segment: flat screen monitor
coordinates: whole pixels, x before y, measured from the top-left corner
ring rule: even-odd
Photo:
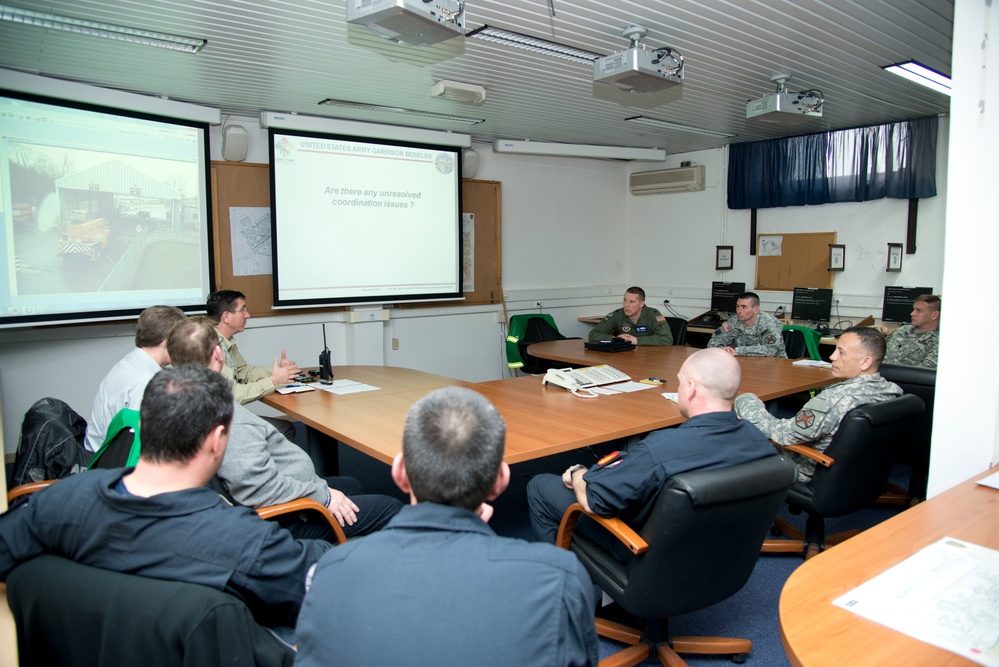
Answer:
[[[173,305],[186,310],[204,310],[206,298],[213,289],[208,167],[209,161],[207,123],[132,112],[0,90],[0,306],[0,327],[130,318],[152,304]]]
[[[733,313],[736,311],[736,304],[738,297],[746,291],[744,282],[720,282],[716,281],[712,282],[711,297],[711,310],[718,312]]]
[[[911,287],[885,286],[884,293],[882,315],[882,322],[897,322],[906,323],[910,322],[913,304],[916,297],[926,294],[933,294],[933,287]]]
[[[803,320],[815,322],[829,322],[832,306],[832,289],[824,288],[815,288],[797,287],[793,290],[791,318],[795,320]]]
[[[463,234],[461,208],[461,153],[459,147],[413,143],[271,128],[269,134],[271,165],[271,228],[275,307],[289,307],[455,300],[463,298],[463,243],[473,247],[473,228]]]

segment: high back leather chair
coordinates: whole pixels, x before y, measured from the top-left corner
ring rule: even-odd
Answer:
[[[673,317],[665,317],[666,320],[670,328],[673,341],[673,345],[678,346],[686,345],[687,325],[688,325],[687,321],[681,318]]]
[[[107,667],[140,665],[151,667],[233,665],[292,666],[295,652],[270,630],[257,624],[245,603],[230,594],[206,586],[141,577],[87,566],[53,555],[42,555],[16,567],[7,579],[7,595],[16,625],[18,651],[21,665],[103,666]]]
[[[905,394],[912,394],[918,396],[923,400],[925,407],[924,411],[914,418],[908,438],[899,451],[897,460],[911,467],[912,472],[907,490],[902,499],[903,504],[912,504],[925,499],[929,464],[935,391],[936,369],[889,364],[882,364],[879,369],[880,374],[886,379],[899,385]]]
[[[567,339],[558,330],[553,318],[548,314],[513,315],[510,321],[506,343],[506,351],[508,367],[529,374],[538,374],[546,372],[550,368],[564,368],[566,364],[536,358],[527,353],[527,347],[533,343]]]
[[[792,539],[766,540],[763,552],[803,552],[808,559],[824,548],[857,534],[860,530],[851,530],[826,538],[824,519],[848,515],[865,508],[876,501],[885,488],[900,444],[907,438],[913,421],[924,409],[923,401],[916,395],[903,395],[897,398],[854,408],[844,416],[837,431],[825,452],[821,453],[805,445],[795,445],[785,448],[817,461],[813,478],[806,482],[798,481],[788,490],[787,503],[792,514],[807,513],[806,525],[804,533],[786,521],[778,519],[776,529]]]
[[[139,410],[122,409],[114,416],[109,424],[102,446],[95,452],[88,465],[88,469],[102,469],[134,466],[138,460],[141,452],[139,421]]]
[[[785,324],[782,328],[782,335],[786,353],[789,359],[809,358],[816,361],[822,360],[818,346],[822,336],[814,329],[798,325],[789,325]]]
[[[643,631],[598,618],[597,633],[630,645],[607,661],[619,667],[641,663],[654,648],[662,665],[684,665],[676,653],[733,654],[738,662],[753,648],[750,640],[704,637],[688,638],[670,637],[669,617],[711,606],[737,593],[747,582],[758,560],[759,550],[783,502],[788,488],[797,478],[796,466],[789,458],[777,455],[723,469],[691,471],[668,478],[656,502],[654,510],[639,535],[619,519],[589,516],[607,528],[636,554],[628,564],[621,563],[598,545],[573,531],[577,520],[585,513],[577,503],[568,509],[563,518],[558,537],[558,545],[572,550],[590,573],[592,579],[626,611],[645,620]]]

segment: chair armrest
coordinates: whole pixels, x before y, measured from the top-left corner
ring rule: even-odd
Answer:
[[[334,533],[337,544],[344,544],[347,540],[342,528],[336,519],[326,507],[317,501],[310,498],[300,498],[295,500],[257,509],[256,511],[260,517],[266,520],[272,519],[286,514],[303,511],[315,511],[320,513],[329,523]]]
[[[562,518],[556,540],[556,546],[566,549],[570,546],[575,526],[580,516],[586,515],[601,525],[636,555],[644,554],[648,550],[649,546],[633,529],[620,519],[604,517],[585,512],[579,503],[574,503],[566,511]]]
[[[781,449],[792,451],[815,461],[816,463],[825,467],[830,467],[834,464],[835,460],[831,457],[810,447],[803,445],[791,445],[781,447]]]
[[[8,504],[15,499],[21,496],[30,494],[45,488],[60,480],[52,479],[22,484],[10,489],[7,494],[7,500]]]

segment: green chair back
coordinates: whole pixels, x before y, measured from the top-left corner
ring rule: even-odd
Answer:
[[[547,314],[523,314],[511,316],[510,323],[508,329],[508,335],[506,339],[506,355],[508,363],[508,367],[512,369],[518,369],[524,367],[524,361],[521,356],[519,349],[518,344],[526,331],[527,323],[531,318],[539,317],[545,320],[557,331],[557,327],[551,315]]]
[[[112,419],[108,427],[104,442],[91,459],[87,469],[98,467],[119,467],[115,465],[105,465],[109,460],[114,459],[116,464],[120,461],[125,461],[121,464],[125,467],[133,467],[139,459],[140,451],[139,410],[121,409]],[[98,465],[98,461],[107,455],[107,458],[102,465]],[[131,432],[132,437],[124,437],[128,434],[122,433],[127,430]],[[127,453],[123,450],[127,447]]]
[[[810,359],[818,361],[822,359],[820,354],[819,347],[821,335],[818,331],[809,327],[798,325],[791,325],[785,324],[782,331],[797,331],[801,333],[804,339],[806,348]]]

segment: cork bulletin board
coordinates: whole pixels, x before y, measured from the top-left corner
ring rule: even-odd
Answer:
[[[833,288],[833,273],[829,269],[829,245],[837,243],[837,232],[820,232],[816,233],[761,234],[756,237],[757,248],[755,289],[762,290],[791,291],[796,287]]]
[[[273,281],[271,275],[234,275],[229,213],[232,207],[270,207],[270,165],[213,161],[211,166],[215,283],[217,289],[234,289],[246,294],[249,307],[254,316],[315,312],[317,309],[273,309]],[[442,302],[430,305],[464,305],[498,303],[502,299],[501,216],[501,184],[497,181],[462,180],[462,206],[464,214],[471,214],[475,233],[470,238],[473,261],[471,265],[473,289],[465,292],[465,300]]]

